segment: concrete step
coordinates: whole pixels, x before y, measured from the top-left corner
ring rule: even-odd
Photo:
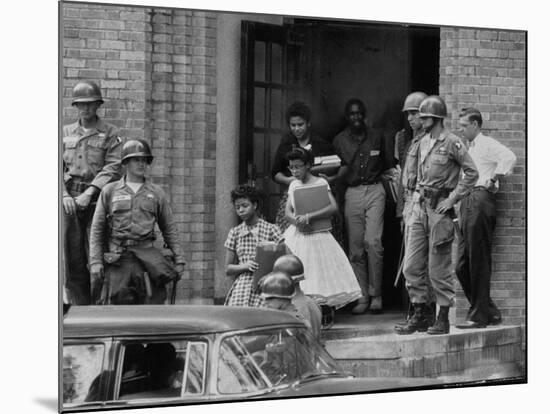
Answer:
[[[398,335],[393,332],[393,326],[404,317],[403,315],[373,315],[361,324],[356,318],[343,317],[331,329],[324,331],[322,336],[327,350],[344,368],[358,376],[367,377],[435,377],[451,382],[475,381],[500,378],[525,377],[524,327],[520,326],[492,326],[482,329],[460,330],[453,327],[448,335],[429,335],[425,333],[415,333],[411,335]]]

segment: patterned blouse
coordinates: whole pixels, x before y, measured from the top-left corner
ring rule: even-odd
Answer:
[[[257,223],[251,227],[247,226],[245,221],[230,230],[226,241],[224,245],[227,249],[235,251],[238,258],[238,265],[254,259],[256,254],[256,247],[259,242],[268,241],[272,241],[277,243],[282,240],[282,234],[277,226],[259,218]]]
[[[259,242],[267,241],[280,242],[282,238],[281,232],[277,226],[262,219],[259,219],[255,226],[249,227],[244,222],[230,230],[224,246],[228,249],[236,252],[239,264],[255,259],[256,251],[256,247]],[[225,301],[225,305],[232,306],[246,306],[257,307],[262,306],[263,300],[253,284],[254,277],[252,272],[247,271],[238,275],[228,293]]]

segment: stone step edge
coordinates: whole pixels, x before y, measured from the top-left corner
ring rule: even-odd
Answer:
[[[517,344],[521,346],[522,342],[522,329],[519,325],[512,327],[504,327],[488,330],[462,331],[444,335],[429,335],[425,333],[416,333],[412,335],[400,335],[394,334],[331,340],[325,341],[325,348],[335,359],[399,359],[399,358],[442,353],[457,352],[502,345]]]

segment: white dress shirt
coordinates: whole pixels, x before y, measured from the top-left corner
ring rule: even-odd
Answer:
[[[479,172],[479,178],[475,186],[482,186],[486,187],[487,182],[496,174],[503,175],[508,175],[512,171],[516,161],[516,156],[512,151],[496,140],[480,133],[469,143],[469,154],[472,158]],[[494,184],[498,189],[498,182]]]

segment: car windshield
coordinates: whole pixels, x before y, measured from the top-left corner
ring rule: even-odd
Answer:
[[[220,350],[218,376],[217,384],[219,393],[229,394],[253,392],[259,392],[277,386],[289,385],[296,382],[329,375],[346,375],[327,352],[303,328],[281,328],[243,333],[227,337],[222,342]]]

